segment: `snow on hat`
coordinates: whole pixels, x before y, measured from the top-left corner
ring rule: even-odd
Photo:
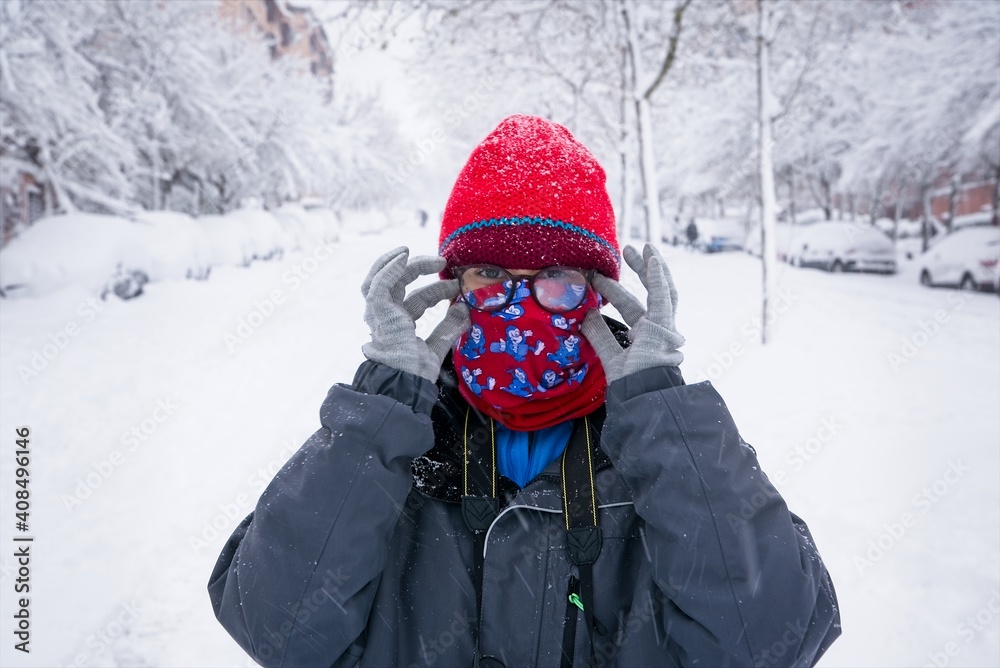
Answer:
[[[483,263],[514,269],[537,269],[557,265],[594,269],[616,280],[619,275],[619,254],[614,215],[605,184],[605,172],[590,152],[563,126],[539,117],[515,114],[503,120],[472,153],[457,179],[444,211],[439,241],[439,254],[447,259],[449,267]]]

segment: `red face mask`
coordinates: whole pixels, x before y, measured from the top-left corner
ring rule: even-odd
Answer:
[[[460,377],[459,388],[464,398],[475,408],[515,431],[534,431],[588,414],[603,405],[606,386],[604,372],[596,353],[580,332],[583,319],[589,310],[600,306],[600,297],[589,286],[584,301],[573,310],[556,314],[545,310],[533,299],[523,280],[514,298],[504,309],[492,312],[470,309],[471,327],[457,342],[453,355],[456,370]]]

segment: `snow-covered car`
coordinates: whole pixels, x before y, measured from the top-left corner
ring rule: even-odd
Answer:
[[[808,225],[826,221],[827,217],[826,212],[821,208],[811,208],[808,209],[796,211],[794,217],[794,225]],[[777,218],[779,223],[791,224],[792,214],[790,210],[786,209],[781,212]]]
[[[137,224],[115,216],[75,213],[45,217],[37,221],[9,243],[0,253],[0,288],[5,296],[39,296],[73,285],[103,296],[112,293],[127,298],[141,294],[143,284],[149,280],[148,270],[152,263],[150,254],[153,249],[147,247]]]
[[[202,280],[209,277],[212,259],[212,250],[209,238],[203,228],[191,217],[183,213],[171,211],[150,211],[141,213],[136,216],[135,229],[150,252],[149,257],[150,264],[145,269],[149,279],[155,281],[166,279],[180,279],[191,278]]]
[[[343,229],[349,232],[363,235],[383,233],[392,226],[392,218],[384,211],[377,209],[364,210],[344,209],[341,213]]]
[[[196,220],[206,234],[209,241],[211,256],[211,265],[216,266],[248,266],[253,259],[253,247],[250,237],[250,231],[246,225],[231,217],[219,215],[203,215]]]
[[[272,212],[290,239],[291,247],[296,250],[305,248],[320,243],[331,243],[339,240],[339,221],[332,211],[320,205],[310,205],[294,203],[287,203]]]
[[[894,245],[890,239],[877,228],[842,222],[823,222],[807,225],[796,231],[789,247],[787,261],[795,266],[820,268],[831,272],[858,271],[894,274],[897,269]]]
[[[775,226],[775,243],[778,259],[782,261],[786,261],[791,244],[796,232],[801,228],[797,224],[795,226],[778,222]],[[743,245],[744,250],[748,253],[755,256],[760,257],[762,253],[761,248],[761,229],[758,223],[751,230],[747,235]]]
[[[1000,290],[1000,227],[988,225],[961,228],[939,240],[917,259],[920,267],[919,280],[924,286],[945,286],[958,287],[965,290]]]
[[[339,242],[341,222],[339,216],[332,210],[321,202],[323,201],[312,199],[304,199],[301,204],[313,221],[314,229],[318,239],[325,242]]]
[[[743,249],[746,235],[743,223],[737,219],[728,218],[726,219],[701,219],[696,222],[699,233],[699,237],[696,243],[697,247],[704,252],[710,253]]]
[[[240,225],[244,226],[249,240],[252,259],[263,260],[278,259],[282,257],[285,248],[293,243],[275,216],[262,209],[243,208],[228,212],[224,217],[237,221]]]
[[[307,213],[300,205],[290,203],[273,210],[272,213],[281,226],[288,241],[288,250],[301,250],[307,246],[311,237],[310,230],[310,221]]]
[[[704,246],[704,251],[708,253],[727,251],[737,251],[743,249],[742,240],[742,235],[723,235],[713,234],[707,241]]]

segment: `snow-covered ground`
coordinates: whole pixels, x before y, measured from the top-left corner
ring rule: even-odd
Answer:
[[[80,289],[65,288],[43,297],[0,301],[0,556],[0,664],[8,666],[253,666],[214,619],[204,587],[221,546],[278,468],[318,425],[318,409],[331,383],[351,381],[367,336],[359,285],[372,260],[390,247],[406,243],[417,253],[434,252],[435,230],[412,226],[364,236],[346,233],[340,243],[286,254],[281,261],[214,269],[208,281],[166,280],[150,284],[138,300],[98,302]],[[792,509],[807,520],[832,573],[841,601],[844,633],[821,664],[828,666],[1000,666],[1000,300],[994,295],[922,289],[906,266],[896,277],[845,275],[782,267],[773,312],[773,342],[760,346],[759,263],[745,254],[702,255],[665,247],[680,292],[679,326],[688,341],[683,369],[688,382],[710,379],[719,387],[743,432]],[[14,651],[11,635],[16,567],[13,557],[15,427],[31,428],[31,655]],[[424,334],[443,313],[439,307],[420,322]],[[625,270],[625,284],[639,290],[635,276]]]

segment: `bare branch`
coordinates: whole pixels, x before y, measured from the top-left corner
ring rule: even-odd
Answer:
[[[675,61],[678,43],[682,27],[684,13],[694,0],[680,0],[673,13],[673,30],[668,42],[667,52],[656,77],[647,89],[642,93],[642,97],[648,100],[652,94],[662,82]]]

